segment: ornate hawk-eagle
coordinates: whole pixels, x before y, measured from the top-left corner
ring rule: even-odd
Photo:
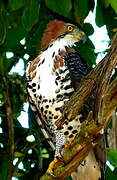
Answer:
[[[80,130],[80,125],[83,118],[83,114],[79,114],[74,120],[64,123],[60,128],[57,128],[56,123],[61,116],[60,108],[67,102],[76,89],[78,84],[82,78],[84,76],[89,72],[87,64],[83,58],[77,53],[73,47],[75,43],[81,40],[85,41],[86,37],[85,33],[81,30],[80,26],[75,25],[68,22],[64,22],[60,20],[52,20],[47,26],[42,38],[41,46],[41,50],[37,58],[30,62],[29,62],[26,73],[27,83],[27,89],[29,96],[29,100],[32,107],[33,111],[36,111],[43,116],[44,121],[42,122],[38,117],[38,122],[40,127],[46,138],[48,138],[49,144],[54,148],[55,146],[55,157],[61,157],[62,149],[66,142],[72,140]],[[85,163],[80,165],[78,169],[78,175],[77,180],[98,180],[101,176],[100,164],[97,160],[93,149],[86,158]],[[72,173],[73,177],[75,177],[75,173]],[[49,168],[48,171],[52,171]]]

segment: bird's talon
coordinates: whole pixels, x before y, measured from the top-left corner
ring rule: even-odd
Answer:
[[[53,171],[55,167],[56,163],[60,160],[58,158],[54,158],[54,159],[50,164],[47,170],[47,174],[51,175],[52,176],[56,177],[53,173]]]

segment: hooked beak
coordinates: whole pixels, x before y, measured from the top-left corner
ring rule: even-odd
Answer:
[[[86,42],[87,38],[86,34],[83,32],[85,34],[80,35],[82,36],[80,37],[83,42],[83,44]]]
[[[78,32],[80,31],[76,31],[73,35],[75,39],[80,40],[78,41],[82,40],[84,45],[85,41],[86,43],[87,38],[86,34],[82,31]]]

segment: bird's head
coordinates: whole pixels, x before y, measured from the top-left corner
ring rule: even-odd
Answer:
[[[86,41],[86,37],[85,33],[81,30],[81,28],[76,25],[66,22],[58,20],[52,20],[47,26],[46,30],[45,30],[42,38],[41,47],[43,49],[47,48],[49,44],[53,43],[54,41],[63,39],[66,43],[66,45],[67,43],[69,47],[70,46],[75,45],[73,44],[81,40]]]

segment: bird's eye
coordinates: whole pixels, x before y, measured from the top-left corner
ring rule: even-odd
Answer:
[[[74,28],[72,28],[74,27],[69,25],[68,28],[67,26],[68,31],[72,32]]]

